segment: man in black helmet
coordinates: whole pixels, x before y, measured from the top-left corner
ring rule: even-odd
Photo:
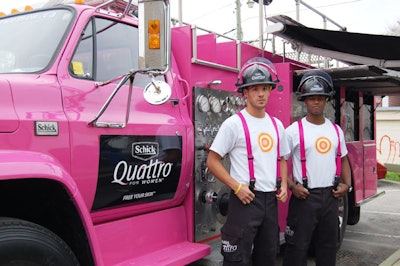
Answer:
[[[232,189],[229,201],[227,220],[221,231],[221,252],[224,257],[224,265],[251,265],[256,266],[275,265],[279,239],[277,200],[285,202],[287,198],[287,174],[286,161],[282,158],[289,152],[283,125],[278,119],[269,116],[265,110],[271,91],[276,86],[277,78],[273,81],[271,75],[272,69],[266,64],[259,62],[254,62],[244,66],[240,72],[237,84],[239,92],[243,94],[247,101],[246,108],[224,121],[212,144],[207,161],[207,166],[213,175],[226,185]],[[221,158],[229,153],[231,166],[229,173],[221,163]]]
[[[306,116],[288,127],[286,131],[291,152],[293,167],[293,180],[288,179],[288,184],[292,193],[289,203],[289,209],[285,234],[286,246],[283,266],[307,265],[307,257],[310,244],[313,240],[317,266],[334,266],[336,262],[337,247],[339,236],[338,205],[338,199],[351,190],[350,168],[347,158],[347,149],[341,128],[324,117],[324,107],[334,94],[334,89],[332,79],[326,72],[319,70],[309,70],[302,78],[297,91],[299,100],[304,101],[307,111]]]

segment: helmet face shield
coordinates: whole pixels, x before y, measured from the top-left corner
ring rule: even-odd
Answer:
[[[315,95],[326,96],[330,101],[334,95],[334,89],[332,80],[328,74],[320,70],[311,70],[305,74],[302,78],[296,93],[297,93],[299,101],[303,101],[307,96],[311,96]]]
[[[275,70],[272,64],[268,59],[255,57],[249,60],[242,68],[239,74],[238,79],[235,85],[238,87],[237,92],[242,93],[244,88],[250,86],[262,84],[269,85],[273,88],[275,88],[277,82],[279,81]],[[272,74],[274,74],[277,79],[273,80]]]

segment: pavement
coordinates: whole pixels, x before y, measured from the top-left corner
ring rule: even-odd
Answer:
[[[399,249],[379,265],[380,266],[400,266],[400,249]]]
[[[390,256],[380,264],[378,265],[381,266],[400,266],[400,249],[399,249]],[[398,165],[390,165],[390,171],[396,171],[400,173],[400,166]]]
[[[218,266],[222,265],[222,258],[219,253],[220,252],[214,252],[214,254],[209,256],[212,256],[211,260],[203,260],[193,264],[189,264],[192,266],[205,266],[203,265],[212,266]],[[379,266],[400,266],[400,249],[399,249],[381,263],[380,262]],[[278,261],[279,262],[278,264],[282,262]],[[310,265],[310,263],[307,264]]]
[[[357,225],[349,225],[346,230],[347,232],[341,248],[338,253],[337,262],[337,266],[347,266],[351,265],[360,266],[370,265],[381,266],[400,266],[400,234],[398,228],[398,223],[400,215],[400,205],[392,202],[400,202],[400,182],[396,182],[384,180],[378,180],[378,192],[385,191],[385,195],[377,198],[363,205],[362,215],[360,221]],[[219,252],[220,248],[214,247],[214,252],[209,256],[212,262],[210,265],[210,260],[203,260],[189,266],[218,266],[222,265],[222,257]],[[314,258],[309,258],[307,265],[315,265]],[[282,256],[278,256],[278,265],[281,265]],[[214,245],[221,244],[217,240]]]

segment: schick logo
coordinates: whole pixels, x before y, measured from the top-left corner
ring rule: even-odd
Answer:
[[[159,154],[159,144],[156,142],[135,142],[137,143],[132,143],[132,157],[145,161],[147,161],[155,157]]]

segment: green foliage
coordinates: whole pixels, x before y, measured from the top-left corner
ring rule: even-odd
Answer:
[[[387,180],[393,181],[400,182],[400,173],[392,172],[390,172],[388,171],[385,178]]]

